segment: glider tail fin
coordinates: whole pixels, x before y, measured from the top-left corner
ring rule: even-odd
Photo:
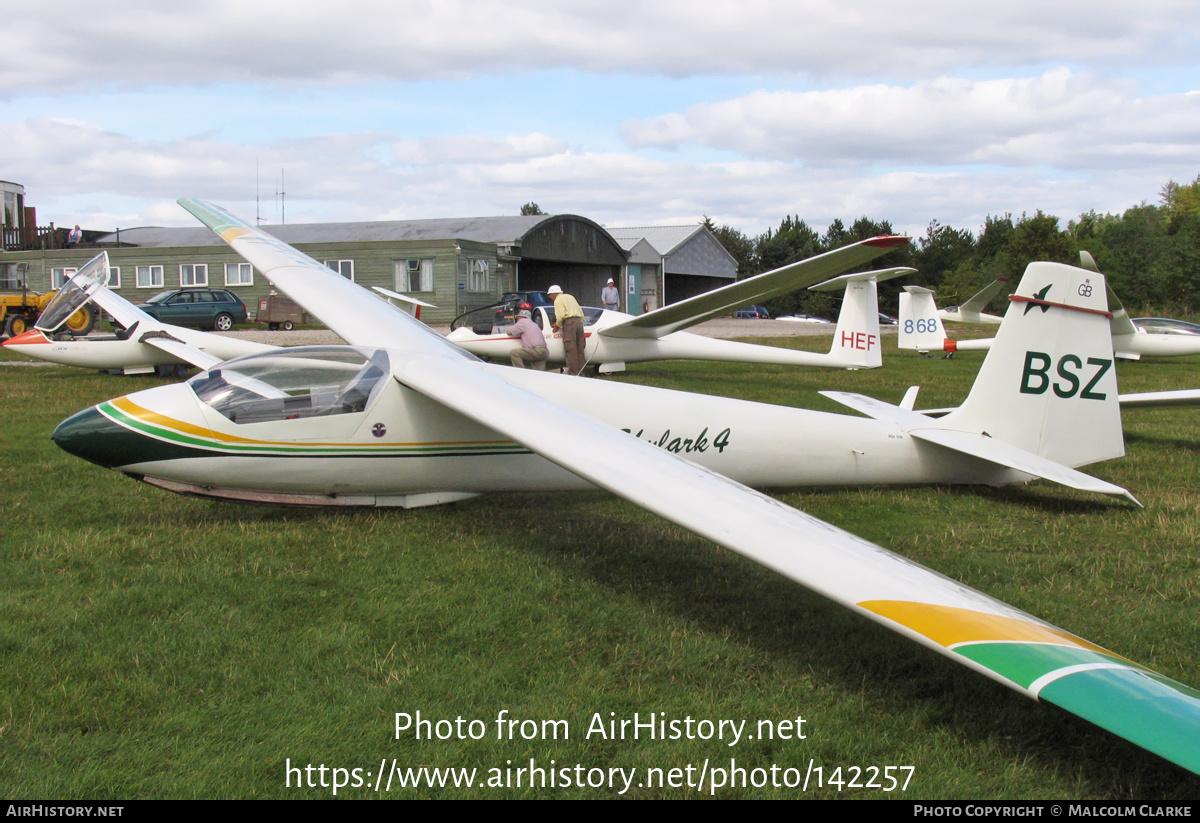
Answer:
[[[859,368],[879,368],[882,364],[878,311],[877,284],[874,279],[847,281],[842,305],[838,318],[830,354],[838,357],[847,363]]]
[[[879,368],[882,364],[882,357],[878,302],[878,282],[900,276],[915,273],[915,269],[904,267],[846,274],[811,287],[815,291],[832,291],[844,286],[844,295],[829,355],[846,364],[846,368]]]
[[[970,298],[959,307],[960,312],[975,315],[983,312],[991,301],[1008,282],[1008,278],[1002,277],[993,281]]]
[[[899,296],[899,315],[898,348],[922,351],[943,351],[947,337],[936,307],[931,290],[917,286],[905,286],[903,291]]]
[[[1124,449],[1105,281],[1100,273],[1055,263],[1031,262],[1011,300],[996,338],[963,405],[942,420],[949,428],[980,433],[1067,466],[1079,466],[1124,455]]]

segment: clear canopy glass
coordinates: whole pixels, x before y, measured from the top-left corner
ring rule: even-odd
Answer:
[[[265,354],[238,358],[195,376],[188,383],[199,399],[235,423],[243,424],[365,412],[390,375],[390,365],[386,351],[340,347],[296,347]]]

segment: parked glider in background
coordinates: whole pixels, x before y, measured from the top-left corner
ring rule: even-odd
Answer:
[[[1106,286],[1108,299],[1113,316],[1112,326],[1114,349],[1118,358],[1130,360],[1136,360],[1143,356],[1181,356],[1200,354],[1200,335],[1175,333],[1156,322],[1160,318],[1145,318],[1141,320],[1131,320],[1125,308],[1110,286]],[[1082,268],[1099,273],[1099,269],[1092,255],[1086,251],[1080,251],[1080,259]],[[1139,324],[1145,321],[1145,326]]]
[[[918,351],[924,353],[935,351],[944,351],[951,354],[959,350],[987,351],[990,347],[993,339],[955,341],[948,339],[933,297],[934,291],[918,286],[905,286],[899,297],[898,348]]]
[[[422,307],[429,308],[436,308],[436,305],[376,285],[373,290],[383,296],[388,302],[418,319],[420,318],[420,311]]]
[[[4,346],[20,354],[55,363],[92,369],[121,370],[126,374],[151,373],[159,366],[184,365],[206,368],[230,358],[276,350],[273,346],[170,325],[157,320],[106,287],[109,266],[107,252],[102,252],[78,271],[47,306],[34,329],[4,341]],[[125,329],[113,336],[90,335],[86,337],[56,340],[54,334],[69,316],[90,300],[102,308]]]
[[[852,274],[820,282],[826,278],[876,258],[909,242],[906,237],[880,236],[851,245],[722,287],[639,316],[603,309],[585,309],[585,352],[587,361],[603,373],[623,371],[626,363],[674,359],[713,360],[852,369],[877,368],[882,364],[877,301],[877,282],[915,271],[904,267]],[[845,297],[829,353],[819,353],[708,338],[680,330],[747,305],[807,287],[823,290],[845,289]],[[495,321],[512,322],[491,306],[466,315],[464,324],[452,330],[447,339],[479,356],[508,362],[511,350],[521,345]],[[550,316],[541,306],[535,311],[546,333],[550,364],[566,363],[561,334],[550,334]]]
[[[986,351],[992,346],[993,338],[954,340],[948,339],[941,321],[944,314],[938,311],[931,291],[922,287],[905,286],[905,293],[900,294],[900,326],[898,334],[898,348],[924,352],[943,351],[951,354],[957,351]],[[1110,328],[1115,356],[1120,359],[1136,360],[1144,356],[1168,357],[1200,354],[1200,335],[1171,333],[1159,325],[1157,329],[1152,319],[1147,319],[1145,328],[1130,318],[1110,286],[1104,284],[1112,316]],[[1081,252],[1082,268],[1099,274],[1095,262],[1087,252]],[[1100,287],[1094,282],[1087,282],[1080,285],[1083,289]]]
[[[1038,476],[1096,492],[1127,496],[1126,490],[1068,468],[1124,454],[1103,278],[1058,263],[1030,265],[969,396],[962,408],[938,420],[858,395],[830,394],[871,419],[816,412],[484,364],[419,323],[304,255],[215,206],[184,199],[181,204],[219,234],[278,288],[346,339],[351,346],[292,348],[223,363],[184,383],[143,391],[84,410],[58,425],[53,439],[72,454],[173,491],[209,497],[307,505],[414,506],[459,500],[484,492],[604,488],[750,558],[917,642],[1033,698],[1054,704],[1200,774],[1200,697],[1190,689],[744,486],[901,482],[1010,483]]]
[[[997,278],[959,306],[953,306],[940,310],[939,315],[943,321],[971,323],[993,324],[997,325],[1002,323],[1003,317],[982,312],[992,300],[1008,283],[1008,278]]]

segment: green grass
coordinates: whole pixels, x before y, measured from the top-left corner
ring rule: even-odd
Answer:
[[[0,404],[5,416],[6,523],[0,545],[0,795],[13,798],[329,797],[330,789],[285,787],[285,761],[375,772],[384,758],[404,766],[503,768],[536,758],[540,765],[668,769],[736,761],[744,768],[912,765],[915,771],[906,793],[848,788],[841,796],[927,798],[1200,798],[1200,780],[1063,713],[1025,699],[623,501],[604,495],[501,495],[427,510],[339,512],[256,507],[180,498],[68,457],[47,439],[56,422],[91,403],[164,381],[105,376],[64,368],[0,367]],[[1200,685],[1197,459],[1200,425],[1193,410],[1150,410],[1126,415],[1128,457],[1091,467],[1090,472],[1127,487],[1147,506],[1144,510],[1041,483],[1003,489],[931,488],[784,491],[782,499],[1195,687]],[[633,366],[623,380],[837,411],[814,391],[836,387],[898,401],[909,384],[922,384],[921,407],[960,402],[983,356],[925,359],[888,350],[883,370],[839,372],[728,364],[676,363]],[[805,741],[584,740],[592,715],[610,713],[750,721],[805,718]],[[1200,386],[1200,357],[1120,365],[1124,391]],[[394,734],[394,714],[419,711],[425,719],[482,719],[489,739],[419,741]],[[386,797],[608,797],[610,789],[394,789]],[[495,740],[494,718],[503,709],[514,719],[567,720],[571,739]],[[718,797],[796,797],[795,789],[716,789]],[[695,788],[633,789],[626,797],[697,797]],[[822,348],[821,338],[773,342]],[[360,788],[339,790],[338,797],[375,797]],[[829,787],[808,796],[839,796]]]

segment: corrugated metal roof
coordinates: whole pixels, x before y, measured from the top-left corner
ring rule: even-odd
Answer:
[[[666,256],[703,229],[699,223],[681,226],[619,227],[606,229],[626,251],[630,251],[639,240],[646,239],[661,256]]]
[[[461,218],[446,218],[400,221],[384,221],[349,223],[315,223],[260,227],[265,231],[290,244],[458,239],[500,244],[511,243],[518,240],[539,224],[552,218],[548,215]],[[131,244],[141,247],[179,247],[224,245],[222,240],[206,228],[143,227],[120,230],[119,235],[121,244]],[[111,233],[98,238],[99,243],[115,243],[118,233]]]

